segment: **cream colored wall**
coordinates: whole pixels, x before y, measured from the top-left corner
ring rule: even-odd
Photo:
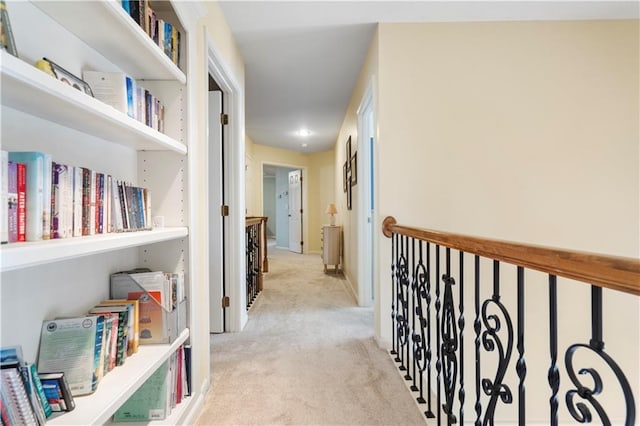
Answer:
[[[365,60],[343,121],[335,147],[335,195],[338,212],[336,223],[343,225],[343,243],[344,247],[343,260],[343,271],[351,286],[354,295],[358,296],[360,284],[358,274],[358,211],[359,205],[358,198],[361,185],[352,186],[352,210],[347,210],[347,201],[343,186],[343,168],[346,158],[346,142],[351,136],[351,153],[357,151],[360,144],[358,133],[358,121],[357,112],[367,87],[372,81],[375,86],[378,63],[378,56],[377,33],[373,39]],[[379,226],[374,226],[374,233],[378,230]]]
[[[247,155],[252,156],[246,174],[252,176],[254,183],[251,187],[247,186],[247,208],[251,207],[251,211],[258,215],[262,215],[262,178],[262,164],[268,164],[303,169],[303,211],[303,238],[305,244],[303,249],[305,253],[320,253],[320,231],[322,223],[328,223],[328,219],[324,212],[328,203],[333,202],[334,175],[333,150],[309,154],[256,144],[247,135]]]
[[[639,21],[596,21],[592,22],[553,22],[380,24],[377,106],[379,133],[377,144],[378,220],[389,214],[396,217],[399,223],[460,233],[633,257],[640,256],[639,85]],[[530,280],[527,285],[527,404],[531,407],[548,407],[548,298],[544,278]],[[639,299],[608,290],[605,294],[605,338],[607,351],[615,355],[639,395]],[[590,339],[588,286],[563,282],[560,288],[561,357],[570,344]],[[390,306],[390,241],[380,236],[378,271],[382,288],[377,302],[384,308]],[[602,396],[615,407],[608,409],[614,423],[619,422],[623,411],[614,378],[605,375],[611,393]],[[383,309],[377,333],[384,342],[390,342],[391,324]],[[514,306],[513,273],[502,286],[505,303]],[[532,410],[528,421],[546,422],[547,410]],[[467,303],[467,331],[472,337],[472,303]],[[351,102],[344,132],[351,132],[354,106]],[[563,368],[560,401],[570,386]],[[341,131],[335,162],[341,165],[340,151],[345,137]],[[505,421],[512,421],[516,409],[504,408]],[[512,389],[517,389],[512,368],[507,376]],[[566,407],[561,412],[566,420]]]

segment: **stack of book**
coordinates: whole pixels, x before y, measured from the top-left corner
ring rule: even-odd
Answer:
[[[153,8],[150,0],[121,0],[122,7],[135,21],[177,66],[180,66],[180,48],[181,34],[176,25],[159,18]]]
[[[13,346],[0,348],[0,374],[1,378],[0,395],[0,420],[2,425],[16,425],[20,424],[39,425],[44,425],[53,412],[74,410],[75,404],[63,373],[39,374],[35,364],[26,362],[23,358],[21,346]]]
[[[107,72],[84,70],[83,79],[91,86],[94,97],[147,126],[164,133],[165,127],[165,108],[163,103],[148,90],[143,87],[133,78],[121,72]]]
[[[1,159],[2,177],[1,199],[2,223],[0,235],[3,243],[10,242],[35,241],[119,232],[151,229],[150,192],[146,189],[116,180],[110,175],[83,167],[72,166],[53,161],[50,154],[39,152],[10,152],[2,151]]]
[[[115,413],[113,417],[113,422],[137,422],[159,420],[164,420],[183,399],[190,395],[190,348],[181,345],[152,375]]]

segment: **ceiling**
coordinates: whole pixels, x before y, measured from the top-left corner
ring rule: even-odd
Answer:
[[[355,84],[378,22],[415,22],[601,19],[639,18],[639,2],[595,1],[491,1],[236,1],[220,1],[220,5],[243,58],[245,66],[245,85],[246,133],[255,143],[309,153],[331,149],[335,142]],[[307,129],[311,134],[303,137],[295,133],[301,129]]]

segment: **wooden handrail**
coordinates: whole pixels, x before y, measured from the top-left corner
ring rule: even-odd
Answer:
[[[245,221],[246,219],[245,225],[246,227],[254,225],[259,224],[267,219],[266,217],[246,217]]]
[[[405,226],[397,224],[395,218],[389,216],[383,220],[383,234],[390,239],[394,233],[441,245],[447,247],[551,274],[583,282],[640,296],[640,259],[558,249],[534,245],[482,238]]]

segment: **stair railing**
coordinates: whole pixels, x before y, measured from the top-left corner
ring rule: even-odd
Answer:
[[[635,425],[636,419],[636,400],[627,377],[613,357],[605,351],[603,299],[603,289],[609,289],[635,296],[640,296],[640,260],[636,259],[570,251],[468,236],[398,225],[392,216],[383,221],[383,234],[392,240],[391,280],[386,284],[391,290],[392,348],[391,353],[420,404],[425,404],[425,416],[448,425],[465,422],[465,406],[473,407],[474,415],[467,415],[475,425],[492,425],[498,421],[527,425],[525,334],[526,324],[525,275],[529,286],[541,281],[548,285],[548,299],[539,301],[548,307],[548,319],[536,317],[534,326],[548,330],[547,346],[534,348],[536,358],[548,351],[549,366],[544,372],[548,386],[548,407],[528,407],[538,412],[548,410],[547,424],[558,426],[559,410],[563,410],[562,422]],[[563,330],[558,314],[559,293],[558,278],[587,283],[590,288],[590,339],[559,347],[559,331]],[[602,391],[617,392],[613,400],[621,401],[614,412],[608,412],[600,401]],[[604,375],[591,365],[576,369],[586,359],[594,359],[607,370]],[[559,399],[561,377],[570,382],[563,382],[564,406]],[[470,310],[474,317],[473,323],[468,328],[465,317]],[[498,418],[497,411],[508,412],[506,420]],[[465,366],[465,351],[474,360]],[[505,279],[508,269],[513,269],[515,276]],[[603,382],[603,376],[618,385]],[[467,401],[468,387],[473,401]],[[465,378],[474,378],[468,386]],[[590,358],[581,355],[588,351]],[[510,311],[508,304],[516,306]],[[563,309],[571,308],[565,303]],[[495,360],[495,365],[486,365]]]
[[[247,302],[246,306],[247,310],[250,308],[258,295],[263,289],[263,273],[268,271],[267,236],[267,217],[246,217],[245,230],[246,256],[246,298]]]

